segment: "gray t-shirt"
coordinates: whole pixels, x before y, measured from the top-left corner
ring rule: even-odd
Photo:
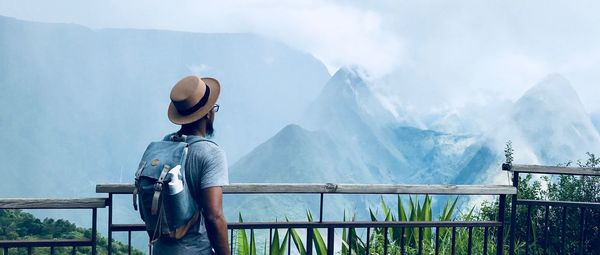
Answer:
[[[189,146],[187,161],[185,167],[186,183],[189,187],[191,193],[197,203],[198,208],[201,208],[200,193],[202,189],[211,187],[229,185],[227,162],[224,151],[215,143],[199,136],[187,136],[186,143],[194,143]],[[189,230],[187,234],[180,240],[170,240],[161,238],[155,244],[153,250],[153,254],[167,255],[172,254],[192,254],[197,255],[212,254],[212,251],[204,223],[204,218],[201,213],[197,224]],[[175,134],[171,134],[165,137],[165,140],[170,139]]]

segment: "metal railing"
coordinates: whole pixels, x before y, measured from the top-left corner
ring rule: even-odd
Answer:
[[[55,247],[72,247],[71,254],[76,254],[76,247],[91,247],[92,255],[96,255],[97,235],[97,209],[106,207],[106,198],[84,198],[62,199],[36,198],[9,198],[7,199],[0,199],[0,209],[91,209],[92,213],[92,225],[91,238],[87,239],[61,239],[39,240],[0,240],[0,247],[5,255],[9,254],[9,249],[14,248],[27,248],[27,254],[32,254],[35,248],[46,247],[50,247],[50,254],[55,255]]]
[[[320,198],[319,213],[318,221],[310,222],[254,222],[228,223],[232,251],[234,230],[256,230],[260,229],[269,230],[269,251],[273,231],[280,229],[287,230],[288,234],[292,229],[306,229],[306,247],[303,247],[308,254],[312,254],[313,250],[314,229],[327,229],[326,245],[328,254],[334,254],[335,230],[340,228],[352,230],[359,228],[364,228],[369,236],[372,229],[384,228],[384,254],[387,254],[389,245],[388,234],[388,229],[395,228],[403,232],[408,228],[418,228],[418,255],[423,253],[423,231],[427,228],[434,228],[436,234],[434,247],[436,254],[439,250],[440,228],[446,228],[452,231],[451,240],[451,252],[455,255],[456,228],[466,228],[468,232],[468,254],[472,253],[472,236],[473,228],[484,228],[483,253],[487,254],[488,240],[490,236],[490,229],[495,229],[496,245],[496,254],[502,254],[504,239],[504,219],[506,195],[516,194],[516,188],[509,185],[404,185],[364,184],[234,184],[223,187],[224,194],[318,194]],[[499,195],[498,217],[496,221],[405,221],[365,222],[323,221],[324,196],[330,194],[417,194],[440,195]],[[96,188],[97,193],[108,193],[108,250],[111,255],[112,237],[112,232],[128,232],[128,245],[131,246],[131,231],[146,231],[145,226],[141,224],[113,224],[113,195],[132,194],[134,188],[133,184],[98,184]],[[400,241],[400,248],[403,255],[405,251],[405,243]],[[369,238],[367,238],[367,251],[370,247]],[[347,240],[351,248],[352,237]],[[288,243],[288,255],[291,247]]]
[[[517,194],[512,195],[510,222],[509,249],[509,254],[515,254],[515,248],[518,232],[516,228],[520,223],[517,219],[518,213],[517,206],[525,206],[527,210],[525,221],[527,225],[525,236],[525,254],[530,254],[532,247],[533,224],[532,209],[543,208],[543,219],[544,223],[543,232],[544,237],[542,242],[535,244],[540,245],[544,254],[554,253],[563,254],[571,254],[575,252],[579,254],[588,254],[589,251],[585,241],[586,212],[588,211],[600,209],[600,203],[590,202],[566,201],[555,201],[539,200],[519,199]],[[600,168],[564,167],[549,166],[529,165],[517,165],[503,164],[502,169],[513,173],[512,183],[514,187],[518,189],[519,185],[519,173],[542,174],[564,175],[585,176],[600,176]],[[579,216],[578,223],[578,230],[579,246],[577,251],[568,251],[566,249],[565,244],[567,240],[567,213],[569,209],[578,211]],[[552,223],[549,216],[553,208],[560,208],[560,246],[551,250],[550,243],[550,227]]]
[[[314,251],[315,229],[325,230],[327,254],[334,254],[334,244],[339,244],[340,239],[336,237],[335,231],[341,229],[351,230],[361,229],[365,230],[368,238],[375,230],[383,234],[383,253],[387,255],[390,242],[387,229],[395,229],[402,232],[401,238],[405,238],[404,231],[414,229],[419,241],[415,251],[420,255],[423,251],[424,230],[432,228],[432,244],[435,254],[439,251],[440,232],[443,228],[451,232],[452,246],[451,254],[456,253],[455,241],[458,229],[464,229],[468,234],[467,253],[471,253],[473,231],[478,229],[483,236],[483,252],[487,253],[490,238],[496,246],[495,254],[503,254],[506,250],[510,254],[514,254],[518,239],[524,241],[525,254],[536,253],[531,246],[537,245],[542,248],[540,253],[585,254],[594,251],[585,244],[589,237],[584,230],[592,211],[600,210],[600,202],[556,201],[518,199],[519,173],[600,176],[600,169],[589,168],[557,167],[525,165],[503,165],[503,170],[514,172],[512,185],[422,185],[320,184],[235,184],[223,187],[224,194],[315,194],[320,198],[318,217],[314,222],[248,222],[228,224],[232,248],[234,232],[241,230],[269,230],[269,246],[274,231],[300,229],[306,230],[304,248],[309,255]],[[401,195],[418,194],[441,195],[493,195],[499,198],[496,221],[323,221],[324,197],[332,194],[353,194],[358,195],[381,194],[397,194]],[[25,248],[31,255],[36,247],[49,247],[51,255],[55,253],[55,247],[72,247],[72,254],[76,254],[76,247],[91,247],[92,253],[96,255],[97,209],[108,207],[108,254],[112,254],[113,232],[127,232],[129,252],[131,254],[131,232],[145,232],[145,226],[141,224],[115,224],[113,216],[114,208],[113,200],[115,195],[130,195],[133,191],[133,184],[98,184],[95,192],[109,195],[103,198],[47,199],[28,199],[24,198],[0,199],[0,209],[90,209],[92,213],[92,238],[71,240],[0,240],[0,251],[7,255],[10,248]],[[566,230],[578,232],[579,244],[576,250],[565,248],[565,242],[574,240],[567,240]],[[532,224],[534,218],[544,225],[539,243],[533,243],[532,237],[535,231]],[[506,215],[506,195],[512,195],[512,201],[510,215]],[[549,247],[552,238],[560,235],[559,247]],[[509,238],[505,240],[505,223],[510,223]],[[523,233],[516,231],[517,226],[523,223],[527,224]],[[406,253],[404,240],[398,244],[401,253]],[[344,243],[350,248],[355,240],[350,237]],[[575,214],[579,215],[577,220],[567,216]],[[367,237],[366,250],[372,245]],[[549,218],[558,219],[560,222],[549,222]],[[287,247],[289,252],[291,239],[289,238]],[[550,231],[550,226],[561,231]],[[567,222],[578,222],[578,224],[567,224]],[[526,209],[519,212],[518,207]],[[511,219],[505,221],[505,216]],[[576,225],[578,229],[573,230]]]

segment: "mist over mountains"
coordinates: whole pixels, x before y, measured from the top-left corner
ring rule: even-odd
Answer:
[[[18,168],[1,170],[12,181],[0,186],[0,196],[76,196],[92,194],[97,183],[110,182],[130,183],[138,160],[147,143],[177,129],[165,118],[171,85],[184,76],[191,74],[218,77],[222,84],[221,110],[216,119],[216,139],[229,156],[231,182],[360,183],[436,183],[441,184],[506,183],[506,179],[499,179],[504,146],[509,139],[513,142],[516,162],[552,165],[582,158],[585,152],[600,153],[600,113],[588,114],[568,79],[553,73],[532,87],[517,100],[501,105],[501,112],[483,120],[458,111],[428,116],[416,116],[401,107],[392,109],[385,101],[385,97],[374,90],[379,80],[372,80],[359,66],[343,67],[331,77],[321,62],[310,55],[288,47],[280,43],[251,34],[202,34],[152,30],[114,29],[93,30],[77,25],[35,23],[0,17],[0,84],[2,88],[0,114],[1,161],[18,163]],[[283,202],[272,197],[235,197],[226,204],[230,219],[242,208],[260,209],[267,205],[277,205],[278,216],[290,211],[302,213],[310,197],[297,196]],[[358,201],[341,198],[330,202],[332,208],[340,208]],[[486,122],[485,127],[476,124]]]
[[[468,183],[466,178],[455,178],[468,168],[475,174],[490,165],[494,156],[480,138],[473,136],[455,135],[429,130],[424,130],[398,123],[390,112],[381,105],[370,89],[368,84],[360,75],[360,71],[350,68],[341,68],[325,86],[321,94],[309,108],[303,121],[298,125],[288,126],[231,167],[232,181],[259,182],[316,182],[365,183]],[[477,164],[481,169],[471,169]]]
[[[599,133],[600,131],[600,112],[594,112],[596,113],[592,113],[591,118],[592,116],[592,122],[598,131]]]
[[[405,122],[397,120],[391,112],[380,103],[359,69],[344,67],[334,74],[315,101],[311,104],[299,125],[289,125],[230,167],[230,178],[232,182],[277,183],[281,182],[304,183],[449,183],[459,184],[471,183],[480,178],[497,160],[497,156],[479,136],[454,135],[446,133],[407,126]],[[231,214],[242,212],[249,220],[271,220],[284,217],[301,220],[305,209],[317,210],[315,197],[299,196],[280,198],[274,196],[252,197],[250,202],[241,197],[232,197],[224,210]],[[341,218],[345,209],[355,208],[361,216],[367,212],[363,207],[369,203],[365,196],[337,196],[328,200],[326,216],[332,219]],[[251,208],[269,208],[269,210],[255,210]]]
[[[585,110],[576,92],[565,78],[557,74],[551,74],[529,90],[516,102],[512,116],[523,137],[533,152],[538,157],[536,161],[546,164],[557,164],[580,158],[583,152],[600,152],[600,135],[593,125],[591,117]]]
[[[587,152],[600,152],[600,137],[576,92],[565,78],[557,74],[551,74],[531,88],[512,105],[506,105],[505,110],[492,125],[496,127],[493,131],[483,129],[469,134],[456,134],[411,126],[404,117],[398,120],[390,110],[383,106],[371,89],[374,85],[363,78],[362,70],[344,66],[328,82],[317,99],[308,108],[305,118],[297,125],[289,125],[233,165],[230,173],[232,182],[249,182],[270,183],[285,182],[308,183],[438,183],[449,184],[498,183],[507,184],[499,165],[504,161],[504,146],[507,141],[512,141],[515,151],[515,162],[553,165],[579,159]],[[273,209],[267,213],[261,210],[245,210],[250,204],[236,200],[226,208],[232,212],[246,211],[246,217],[259,220],[288,217],[310,205],[314,198],[302,197],[287,198],[286,210]],[[336,208],[328,216],[336,215],[340,217],[345,208],[358,208],[361,215],[360,206],[368,204],[364,197],[338,198],[327,206]],[[471,121],[458,114],[443,115],[430,122],[433,127],[458,127],[461,121]],[[278,208],[282,199],[264,198],[252,198],[252,204],[258,204],[265,208]]]
[[[230,161],[234,161],[271,136],[287,124],[299,120],[309,103],[315,98],[320,88],[330,77],[324,65],[313,57],[274,41],[250,34],[205,34],[133,29],[107,29],[93,30],[77,25],[35,23],[0,16],[0,85],[3,91],[0,95],[0,135],[2,151],[0,159],[6,162],[19,162],[12,170],[4,169],[5,176],[13,181],[0,186],[0,195],[7,196],[69,195],[93,194],[95,184],[102,182],[131,182],[132,173],[146,145],[151,141],[161,139],[166,134],[178,129],[168,121],[166,114],[171,87],[182,77],[192,74],[218,77],[222,85],[221,110],[216,120],[216,141],[227,151]]]

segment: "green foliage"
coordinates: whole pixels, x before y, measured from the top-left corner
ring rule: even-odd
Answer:
[[[518,194],[520,199],[567,201],[600,202],[600,177],[594,176],[544,175],[536,179],[530,174],[519,176]],[[562,207],[558,208],[549,207],[548,218],[549,225],[545,227],[545,220],[546,208],[538,206],[531,207],[531,219],[527,219],[527,206],[517,206],[517,227],[516,231],[517,244],[515,250],[517,254],[525,254],[525,242],[529,237],[531,254],[540,254],[544,252],[542,246],[548,241],[549,253],[558,253],[561,246],[562,241],[558,233],[562,233]],[[581,209],[577,208],[569,208],[566,212],[566,240],[565,245],[567,254],[574,253],[580,248],[579,236]],[[588,251],[600,250],[600,211],[586,209],[586,223],[583,227],[584,233],[587,239],[585,245]],[[484,202],[481,206],[479,217],[483,220],[491,220],[496,218],[498,201]],[[583,161],[578,160],[574,163],[579,167],[596,168],[600,165],[600,159],[594,153],[586,153],[587,160]],[[510,223],[510,213],[506,212],[505,220]],[[574,162],[567,162],[561,166],[571,166]],[[509,196],[506,207],[510,208],[511,200]],[[527,231],[528,226],[531,230],[528,238]],[[546,238],[546,229],[548,229],[548,237]]]
[[[452,249],[452,236],[453,230],[456,240],[455,251],[459,254],[467,253],[469,233],[467,228],[437,228],[439,229],[425,227],[421,228],[421,238],[419,233],[420,229],[413,227],[407,228],[392,228],[388,229],[388,252],[391,254],[400,254],[403,247],[406,254],[417,254],[421,242],[423,254],[433,254],[435,251],[435,245],[436,231],[439,231],[439,250],[440,254],[450,254]],[[426,195],[422,203],[418,197],[409,197],[409,202],[406,209],[400,196],[398,196],[398,208],[396,214],[389,211],[389,208],[383,199],[381,205],[384,216],[383,221],[418,221],[425,222],[434,220],[431,206],[432,200],[430,196]],[[474,214],[474,207],[466,214],[457,215],[456,206],[458,201],[458,197],[447,200],[441,213],[437,218],[441,221],[466,220],[476,220]],[[384,232],[385,230],[378,229],[369,237],[367,237],[371,245],[368,252],[359,252],[355,254],[382,254],[386,243]],[[483,252],[483,229],[473,229],[471,233],[472,238],[473,252],[475,254]],[[488,239],[488,253],[495,251],[492,238]],[[375,214],[370,209],[372,220],[377,221]]]
[[[307,253],[306,248],[305,250],[304,245],[300,236],[295,229],[291,229],[290,231],[294,244],[300,255],[306,255]]]
[[[404,251],[408,254],[417,254],[419,242],[419,228],[387,228],[387,241],[385,235],[386,228],[374,228],[369,237],[364,237],[364,230],[361,234],[355,229],[342,228],[342,241],[341,254],[383,254],[385,244],[387,244],[389,254],[400,254],[402,244],[404,244]],[[384,221],[433,221],[432,198],[427,194],[422,202],[418,197],[409,197],[409,204],[404,204],[400,196],[397,197],[398,205],[395,213],[382,197],[380,204]],[[436,217],[441,221],[466,220],[472,221],[480,219],[473,207],[467,214],[459,214],[456,209],[459,197],[447,200],[441,214]],[[422,228],[422,240],[423,254],[433,254],[435,247],[435,228]],[[467,228],[455,228],[454,233],[456,241],[455,250],[457,254],[466,254],[469,233]],[[450,254],[452,249],[451,245],[453,228],[440,228],[439,247],[440,254]],[[474,228],[471,233],[473,249],[473,254],[479,254],[483,252],[483,240],[484,234],[483,229]],[[326,243],[318,229],[313,229],[313,239],[314,249],[318,255],[327,253]],[[290,229],[289,234],[299,255],[307,255],[306,249],[301,237],[295,229]],[[283,252],[287,238],[287,233],[280,245],[277,230],[271,241],[271,254],[279,254],[276,252]],[[246,237],[244,232],[239,232],[238,237],[238,245],[237,254],[245,255],[249,254],[246,248],[240,249],[239,247],[249,247],[243,243]],[[490,230],[488,240],[488,254],[493,254],[495,250],[494,242],[495,235]],[[378,221],[377,214],[370,208],[371,221]],[[314,220],[311,211],[307,211],[307,218],[310,223]],[[354,221],[357,215],[347,218],[344,211],[344,221]],[[366,249],[366,242],[369,242],[369,250]]]
[[[52,239],[76,239],[91,238],[93,232],[88,228],[81,228],[66,220],[60,219],[57,220],[49,218],[41,220],[30,214],[17,209],[0,209],[0,240],[29,240]],[[107,254],[108,243],[106,238],[97,234],[97,254]],[[128,246],[119,242],[113,242],[112,248],[113,254],[127,254],[128,250]],[[54,249],[56,254],[71,254],[72,247],[59,247]],[[50,248],[46,247],[34,248],[32,254],[50,254]],[[89,247],[76,247],[76,254],[91,254],[91,248]],[[26,249],[22,249],[10,248],[10,254],[27,254]],[[144,254],[139,250],[132,248],[132,254]]]
[[[356,229],[352,228],[348,230],[344,228],[342,234],[342,254],[346,254],[350,251],[354,254],[366,254],[366,246],[365,242],[361,240],[360,236],[357,233]],[[353,215],[350,221],[355,221],[356,215]],[[346,221],[346,216],[344,211],[344,221]]]
[[[512,164],[514,157],[513,158],[514,151],[512,147],[512,141],[509,140],[506,144],[506,146],[504,150],[505,156],[505,163],[510,164]]]
[[[312,229],[313,233],[313,241],[315,249],[317,253],[317,255],[326,255],[327,253],[327,248],[323,238],[322,237],[318,229]],[[311,212],[307,210],[307,217],[309,222],[313,222],[313,218]]]
[[[286,234],[280,244],[279,241],[279,236],[277,228],[274,232],[271,244],[271,253],[269,254],[276,255],[282,255],[286,254],[287,243],[288,241],[289,236],[289,232],[286,232]],[[265,250],[266,252],[266,247]]]
[[[256,248],[255,250],[256,244],[254,238],[254,230],[251,230],[251,238],[250,243],[252,243],[252,250],[251,248],[248,239],[247,240],[246,230],[237,230],[236,232],[237,254],[242,255],[256,255]],[[241,224],[244,221],[240,212],[238,216],[239,216],[238,220]]]

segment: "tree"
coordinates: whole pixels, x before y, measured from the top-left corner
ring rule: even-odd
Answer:
[[[582,209],[569,207],[565,212],[563,207],[550,207],[548,211],[548,229],[545,225],[546,208],[541,206],[532,206],[531,211],[531,218],[527,218],[527,207],[518,205],[516,231],[517,243],[523,244],[529,237],[531,254],[543,253],[542,247],[547,243],[551,254],[560,251],[562,244],[562,219],[564,211],[566,218],[564,234],[566,238],[565,247],[567,255],[579,250],[579,234]],[[600,177],[594,176],[576,176],[564,175],[554,176],[545,175],[537,180],[530,174],[519,176],[518,194],[520,199],[563,201],[600,202]],[[587,251],[600,251],[600,213],[598,209],[593,210],[584,209],[586,222],[583,227],[586,238],[584,245]],[[496,219],[496,209],[498,205],[498,200],[491,202],[484,202],[480,208],[480,218],[488,220]],[[586,153],[587,161],[576,160],[577,167],[600,167],[600,158],[591,152]],[[506,162],[512,165],[513,155],[512,143],[508,141],[505,150]],[[517,253],[524,253],[526,248],[522,245],[516,245]],[[571,166],[573,162],[566,162],[563,166]],[[507,213],[505,220],[509,221],[511,215]],[[507,202],[506,208],[510,208],[510,197]],[[531,233],[528,237],[527,230],[529,224]],[[546,228],[549,232],[546,238]]]
[[[66,220],[60,219],[56,220],[49,218],[42,220],[35,218],[32,214],[16,209],[0,209],[0,240],[24,240],[47,239],[68,239],[91,238],[92,229],[86,228],[79,228],[74,224]],[[107,239],[98,234],[97,247],[98,254],[107,254]],[[113,254],[127,254],[129,247],[119,242],[113,242]],[[35,248],[32,254],[50,254],[49,248]],[[88,247],[77,247],[77,254],[90,254],[92,250]],[[56,254],[71,254],[71,248],[55,248]],[[10,254],[27,254],[27,251],[23,249],[11,249]],[[132,249],[132,254],[138,255],[143,253],[136,249]]]

